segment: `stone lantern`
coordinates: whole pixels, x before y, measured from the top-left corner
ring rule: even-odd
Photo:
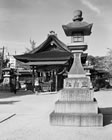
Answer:
[[[82,17],[82,11],[78,10],[74,12],[73,22],[69,23],[70,24],[64,25],[62,26],[66,35],[66,36],[71,37],[71,42],[68,46],[71,51],[73,52],[74,56],[74,62],[68,76],[71,77],[81,76],[85,76],[85,72],[82,66],[80,59],[81,59],[80,56],[81,58],[81,53],[87,49],[87,45],[84,41],[84,36],[89,36],[91,33],[92,24],[88,24],[87,22],[82,22],[83,18]]]
[[[103,124],[103,115],[98,112],[98,107],[97,102],[93,95],[93,90],[91,90],[90,78],[87,77],[85,72],[81,63],[81,53],[87,49],[87,45],[84,41],[84,36],[89,36],[91,33],[92,24],[88,24],[87,22],[83,22],[82,11],[78,10],[74,12],[73,22],[70,23],[62,26],[66,35],[66,36],[71,37],[71,42],[68,46],[74,56],[74,60],[71,68],[68,74],[68,79],[67,77],[64,81],[64,87],[60,92],[59,100],[55,103],[55,109],[50,115],[50,121],[52,125],[56,125],[73,126],[83,126],[87,127],[98,126],[102,126]]]

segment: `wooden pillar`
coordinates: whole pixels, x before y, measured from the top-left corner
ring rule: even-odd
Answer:
[[[57,71],[55,69],[55,91],[59,90],[58,89],[58,80]]]
[[[32,89],[34,93],[34,85],[35,75],[34,70],[34,66],[32,66],[32,85],[33,89]]]

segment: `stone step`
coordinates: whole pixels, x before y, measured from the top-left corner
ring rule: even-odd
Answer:
[[[52,112],[50,115],[50,121],[51,125],[55,125],[68,126],[75,126],[82,127],[80,126],[85,127],[99,127],[103,126],[103,115],[101,114],[87,113],[89,114],[85,113],[87,114],[82,114],[66,113],[60,113]]]
[[[97,114],[98,113],[98,109],[97,102],[95,101],[68,101],[70,102],[66,101],[57,101],[55,104],[55,112],[60,113],[96,113]]]
[[[82,89],[76,88],[66,88],[62,89],[59,93],[59,100],[66,101],[93,101],[94,96],[93,93],[94,95],[93,90],[88,89],[90,88],[80,88]]]

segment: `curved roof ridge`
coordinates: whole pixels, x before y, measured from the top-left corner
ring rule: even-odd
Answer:
[[[58,39],[59,38],[55,36],[55,38],[58,44],[64,49],[69,52],[71,52],[65,43]],[[61,43],[61,44],[60,45],[60,43]]]
[[[53,39],[60,47],[69,52],[71,52],[68,48],[66,44],[65,44],[60,40],[59,40],[57,36],[53,35],[48,35],[47,39],[43,42],[37,47],[33,50],[28,53],[31,54],[38,52],[41,48],[43,48],[47,42],[49,42],[50,39]]]

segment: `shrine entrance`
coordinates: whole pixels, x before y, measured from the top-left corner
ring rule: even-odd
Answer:
[[[66,73],[67,73],[65,65],[61,66],[62,67],[58,66],[39,66],[41,67],[37,66],[32,66],[32,84],[34,88],[35,84],[35,80],[37,77],[39,81],[40,91],[41,92],[52,92],[57,91],[63,88],[63,82],[67,75]]]

